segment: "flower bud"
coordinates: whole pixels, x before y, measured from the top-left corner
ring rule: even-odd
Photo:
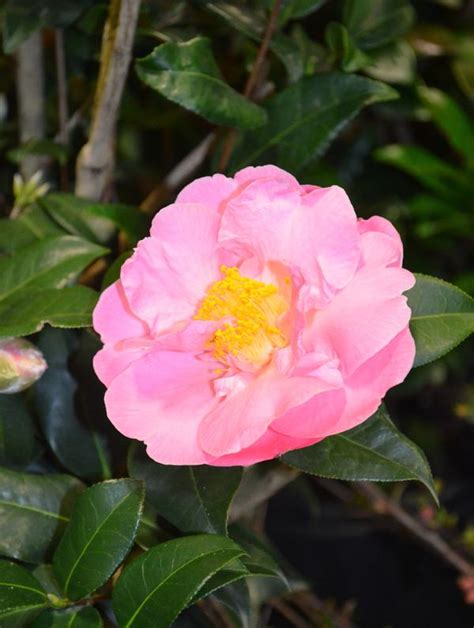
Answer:
[[[6,338],[0,340],[0,393],[17,393],[29,387],[39,379],[47,368],[47,364],[41,352],[30,342],[21,338]]]

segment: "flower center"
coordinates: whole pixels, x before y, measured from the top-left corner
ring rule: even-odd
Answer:
[[[288,305],[278,292],[277,286],[246,277],[241,276],[238,268],[221,266],[224,277],[211,285],[194,319],[218,321],[225,318],[222,326],[216,331],[210,343],[214,357],[225,365],[229,366],[229,359],[236,361],[240,367],[260,367],[268,361],[274,348],[286,346],[287,339],[277,325],[279,317],[288,309]]]

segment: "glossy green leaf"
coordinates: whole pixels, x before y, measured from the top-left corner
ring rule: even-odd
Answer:
[[[418,90],[419,95],[422,102],[429,111],[435,124],[439,127],[455,150],[457,150],[468,162],[472,162],[474,158],[473,152],[474,140],[474,125],[468,116],[454,100],[447,94],[437,89],[420,86]]]
[[[446,198],[454,197],[462,199],[470,188],[470,182],[463,172],[422,148],[413,145],[388,145],[376,150],[375,155],[378,160],[402,170],[413,177],[425,186]]]
[[[37,202],[23,210],[18,218],[15,218],[15,222],[19,223],[31,232],[31,242],[50,237],[65,235],[64,231],[47,213]]]
[[[32,623],[32,628],[101,628],[103,625],[102,619],[98,611],[93,607],[89,606],[81,609],[75,608],[60,610],[54,610],[50,609],[43,611],[39,617]]]
[[[24,159],[30,155],[45,155],[50,157],[63,165],[68,161],[68,152],[66,146],[48,139],[32,139],[18,147],[10,150],[7,154],[8,159],[15,163],[21,163]]]
[[[325,35],[326,42],[330,50],[335,57],[340,60],[340,67],[346,72],[354,72],[363,68],[371,64],[371,58],[358,48],[354,44],[345,26],[336,22],[330,22],[326,28]]]
[[[68,521],[72,505],[79,494],[83,489],[83,485],[75,478],[65,475],[35,475],[11,471],[0,468],[0,554],[26,562],[37,563],[44,561],[49,556],[58,536]]]
[[[136,534],[143,504],[143,487],[141,482],[129,479],[107,481],[93,486],[78,498],[68,526],[54,555],[53,562],[54,570],[59,583],[69,599],[77,600],[91,593],[106,582],[130,550]]]
[[[53,327],[68,328],[76,328],[87,327],[92,324],[92,312],[98,300],[98,293],[90,288],[81,285],[59,289],[32,290],[25,288],[0,303],[0,336],[24,336],[40,331],[47,322]]]
[[[119,279],[120,275],[121,268],[124,262],[133,254],[133,250],[129,250],[124,252],[117,257],[112,263],[109,267],[104,275],[102,282],[101,289],[104,290],[114,282]]]
[[[265,123],[265,112],[258,106],[246,99],[224,81],[212,53],[209,40],[203,37],[198,37],[183,43],[168,42],[155,48],[150,55],[137,61],[136,66],[138,74],[141,80],[167,98],[219,125],[248,129],[254,128]]]
[[[129,454],[129,475],[145,481],[147,499],[156,509],[158,513],[183,532],[205,532],[226,534],[229,509],[234,495],[239,485],[243,469],[238,467],[186,466],[170,466],[156,463],[147,456],[143,446],[134,445]]]
[[[59,3],[55,0],[8,0],[4,3],[3,30],[3,51],[8,54],[12,52],[28,37],[35,31],[45,26],[54,27],[63,27],[68,25],[78,18],[83,11],[95,1],[93,0],[63,0]]]
[[[293,172],[297,172],[314,159],[322,154],[334,138],[363,107],[373,103],[394,98],[396,93],[386,85],[358,76],[339,73],[331,73],[304,78],[267,101],[268,123],[262,128],[244,135],[240,144],[236,150],[230,169],[235,171],[249,164],[272,163]]]
[[[252,614],[249,590],[248,581],[240,580],[216,591],[212,596],[225,611],[231,622],[231,625],[237,628],[251,628],[252,624],[251,619]],[[252,580],[249,582],[252,584]]]
[[[28,625],[41,610],[48,606],[48,600],[45,592],[37,580],[28,571],[16,564],[8,561],[0,560],[0,627],[5,628],[21,628]]]
[[[23,224],[17,219],[2,218],[0,221],[0,255],[10,255],[17,249],[19,249],[37,240],[37,237]]]
[[[107,253],[107,249],[77,237],[73,236],[60,236],[62,237],[48,238],[29,245],[11,257],[0,259],[0,302],[15,297],[24,289],[62,288],[94,260]]]
[[[271,551],[254,533],[239,525],[234,524],[230,527],[229,534],[245,551],[246,555],[241,558],[243,565],[248,569],[249,573],[255,576],[263,576],[279,578],[288,587],[286,578]]]
[[[415,366],[419,366],[432,361],[442,356],[454,348],[474,332],[474,299],[458,288],[438,278],[417,274],[415,286],[407,293],[408,303],[412,310],[410,325],[416,344],[416,353]]]
[[[21,394],[0,394],[0,465],[5,467],[22,468],[26,466],[32,459],[36,448],[34,424],[32,417]]]
[[[40,564],[31,572],[39,582],[44,589],[48,594],[52,594],[58,598],[62,598],[62,593],[56,580],[54,574],[53,570],[52,565],[48,564]]]
[[[350,430],[327,438],[312,446],[285,454],[281,457],[281,461],[303,472],[330,478],[352,481],[394,481],[417,480],[423,483],[437,500],[430,469],[423,452],[396,428],[382,407],[375,414],[360,425]]]
[[[100,435],[93,430],[93,425],[82,424],[77,415],[75,403],[78,384],[69,371],[68,362],[75,344],[75,336],[69,332],[47,328],[42,332],[37,344],[48,364],[48,368],[41,379],[34,386],[34,399],[42,430],[51,449],[61,464],[69,471],[83,478],[90,479],[104,479],[104,468],[108,471],[110,464],[110,457]]]
[[[414,82],[416,74],[416,56],[412,46],[407,42],[403,40],[394,42],[375,51],[371,51],[370,57],[371,61],[370,65],[364,67],[364,73],[377,80],[392,84],[408,85]]]
[[[367,50],[380,47],[401,37],[412,27],[415,15],[409,0],[346,0],[344,6],[344,22],[357,45]]]
[[[125,568],[116,585],[113,594],[113,605],[117,620],[121,628],[167,628],[192,599],[196,591],[203,587],[206,581],[232,561],[244,554],[243,550],[228,538],[215,535],[197,535],[177,539],[161,544],[145,553]]]
[[[71,234],[80,236],[99,243],[106,243],[117,229],[124,231],[130,243],[134,244],[146,235],[149,227],[149,218],[137,208],[121,204],[103,203],[96,203],[75,196],[71,194],[59,193],[52,193],[40,199],[39,203],[51,217],[64,229]]]
[[[284,4],[282,11],[281,19],[285,21],[289,19],[297,19],[305,17],[318,10],[327,0],[287,0]]]
[[[256,42],[260,42],[264,34],[268,20],[268,17],[264,11],[259,11],[249,8],[241,2],[223,1],[208,1],[203,4],[209,11],[223,19],[228,25]],[[284,65],[290,80],[295,83],[304,73],[304,62],[298,47],[292,39],[283,33],[277,31],[273,35],[269,45],[272,51]],[[286,17],[282,16],[283,22]]]

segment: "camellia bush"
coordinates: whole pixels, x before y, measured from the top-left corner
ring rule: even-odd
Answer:
[[[35,627],[298,626],[471,625],[460,610],[441,620],[363,614],[350,591],[323,591],[292,554],[301,517],[317,530],[323,503],[314,500],[324,490],[360,516],[389,518],[450,566],[468,605],[474,603],[473,534],[468,519],[461,526],[443,502],[443,482],[434,479],[421,444],[433,442],[418,429],[403,430],[408,402],[428,387],[463,379],[474,368],[467,343],[456,349],[474,330],[472,254],[474,126],[470,118],[474,53],[467,11],[457,1],[414,6],[407,0],[250,0],[246,2],[138,0],[3,0],[0,96],[0,184],[0,556],[0,628]],[[468,387],[455,398],[457,415],[474,422],[474,393]],[[273,521],[289,517],[290,543],[281,543]],[[312,539],[305,541],[305,554],[319,561]],[[349,567],[340,565],[335,574],[342,582]],[[339,510],[333,526],[347,524]],[[360,556],[350,559],[355,574]]]

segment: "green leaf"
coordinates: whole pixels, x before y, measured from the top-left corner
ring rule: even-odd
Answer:
[[[222,19],[231,27],[256,42],[260,42],[265,32],[268,21],[268,15],[263,11],[257,11],[246,6],[241,2],[227,2],[223,1],[213,2],[208,1],[203,4],[208,10]],[[273,34],[269,46],[272,51],[284,65],[290,81],[295,82],[304,74],[304,60],[297,44],[287,35],[277,31]]]
[[[355,46],[345,26],[336,22],[330,22],[326,28],[325,33],[325,37],[328,47],[336,58],[340,60],[341,69],[347,72],[354,72],[371,64],[371,58]]]
[[[14,163],[21,163],[24,159],[30,155],[45,155],[57,160],[59,164],[64,165],[68,159],[68,151],[66,146],[48,139],[38,138],[29,140],[17,148],[9,150],[7,154],[8,159]]]
[[[284,22],[290,19],[297,19],[305,17],[318,10],[327,0],[287,0],[284,4],[281,14],[280,19]]]
[[[125,232],[130,244],[134,244],[140,239],[146,236],[149,226],[149,218],[137,208],[121,204],[95,203],[75,196],[71,194],[59,193],[52,193],[40,199],[39,203],[51,217],[64,229],[73,235],[77,235],[99,243],[105,243],[110,239],[117,228]]]
[[[101,289],[104,290],[117,280],[120,278],[120,274],[121,268],[124,262],[133,254],[132,250],[122,252],[115,260],[114,260],[107,270],[103,277]]]
[[[35,203],[23,210],[18,218],[15,218],[15,222],[19,223],[27,228],[31,233],[31,242],[49,237],[65,235],[64,230],[53,220],[49,216],[38,203]]]
[[[78,18],[83,11],[95,1],[93,0],[63,0],[59,3],[55,0],[7,0],[3,8],[3,51],[8,54],[12,52],[35,31],[45,26],[54,27],[63,27],[68,25]]]
[[[145,482],[147,499],[156,509],[158,513],[183,532],[204,532],[226,534],[229,509],[234,495],[239,485],[243,469],[239,467],[220,468],[202,465],[198,466],[169,466],[153,462],[146,454],[143,446],[134,445],[131,449],[128,463],[130,475]]]
[[[344,13],[343,20],[357,45],[366,50],[380,47],[401,37],[410,29],[413,24],[415,15],[413,9],[407,0],[346,0],[344,7]]]
[[[103,625],[102,619],[98,611],[93,607],[89,606],[82,609],[73,609],[55,610],[49,609],[43,612],[32,624],[32,628],[101,628]]]
[[[312,446],[284,454],[281,458],[282,462],[299,470],[314,475],[348,481],[395,481],[418,480],[426,486],[437,502],[437,498],[429,466],[422,451],[394,426],[383,406],[370,418],[355,428],[327,438]]]
[[[107,249],[74,236],[62,236],[43,240],[29,245],[11,257],[0,259],[0,302],[18,295],[21,290],[25,289],[62,288],[88,265],[97,258],[107,253]]]
[[[37,344],[48,364],[48,368],[41,379],[34,386],[34,399],[42,430],[49,445],[59,461],[67,470],[82,478],[91,479],[104,479],[104,466],[108,470],[110,466],[110,458],[99,434],[90,426],[81,424],[76,412],[75,401],[78,385],[68,370],[68,362],[75,345],[75,336],[61,330],[45,329],[42,333]]]
[[[0,465],[3,466],[17,468],[23,468],[31,461],[35,452],[36,445],[35,440],[35,433],[33,420],[26,406],[23,395],[19,394],[12,395],[0,394]]]
[[[230,170],[235,171],[249,164],[272,163],[290,171],[296,172],[322,154],[335,137],[361,109],[369,104],[394,98],[396,93],[386,85],[358,76],[339,73],[329,73],[305,78],[292,85],[267,101],[268,123],[262,128],[244,135],[242,140],[235,153]]]
[[[161,544],[145,553],[125,568],[116,585],[113,594],[113,606],[118,623],[123,628],[167,628],[192,599],[196,591],[202,588],[206,581],[232,561],[243,555],[244,551],[228,538],[215,535],[197,535],[177,539]]]
[[[2,218],[4,219],[0,219],[0,254],[12,254],[17,249],[19,249],[33,242],[38,238],[23,224],[17,219]]]
[[[416,56],[412,47],[408,42],[401,40],[393,43],[371,52],[371,64],[364,68],[364,73],[377,80],[392,84],[410,85],[414,82],[416,74]]]
[[[48,598],[38,581],[25,569],[14,563],[1,560],[0,565],[0,625],[4,628],[20,628],[28,625],[41,610],[48,606]]]
[[[41,476],[11,471],[0,467],[0,553],[9,557],[27,562],[36,563],[42,562],[49,556],[58,536],[68,521],[73,502],[83,487],[82,483],[73,477],[58,474]]]
[[[420,86],[418,89],[418,93],[422,102],[429,111],[435,123],[445,135],[450,144],[469,162],[473,162],[474,130],[474,126],[470,119],[457,103],[449,96],[445,93],[437,89]]]
[[[92,312],[98,300],[98,293],[90,288],[80,285],[66,288],[37,290],[23,289],[0,304],[0,336],[24,336],[40,331],[47,322],[53,327],[68,328],[78,328],[92,326]]]
[[[263,541],[250,531],[240,525],[234,524],[230,528],[229,535],[245,550],[246,555],[241,558],[242,563],[252,575],[257,576],[273,577],[281,579],[285,586],[288,587],[286,577],[278,564],[269,547],[267,547]]]
[[[464,199],[464,194],[469,198],[470,181],[463,172],[450,165],[433,154],[417,146],[407,145],[387,145],[375,151],[375,157],[380,161],[400,169],[413,177],[428,188],[436,192],[445,198],[455,198]]]
[[[130,550],[136,534],[144,497],[142,483],[131,479],[109,480],[92,486],[78,498],[68,526],[54,555],[53,565],[58,582],[69,599],[77,600],[91,593],[106,582]]]
[[[150,55],[137,61],[136,66],[138,74],[141,80],[167,98],[219,125],[248,129],[254,128],[265,123],[265,112],[258,106],[246,99],[224,81],[212,53],[209,40],[203,37],[198,37],[183,43],[168,42],[155,48]]]
[[[419,366],[430,362],[442,356],[453,349],[474,332],[474,299],[458,288],[440,279],[416,273],[416,284],[411,290],[407,292],[408,304],[412,310],[410,325],[416,344],[416,353],[415,366]]]

